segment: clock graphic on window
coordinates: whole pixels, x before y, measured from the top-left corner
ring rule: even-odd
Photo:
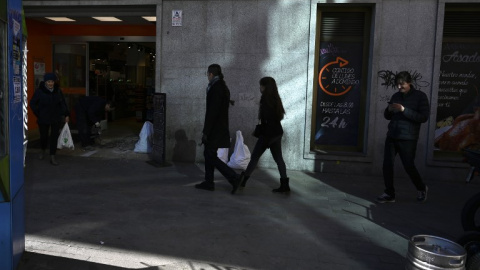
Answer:
[[[330,62],[323,66],[319,73],[319,84],[321,89],[327,94],[333,96],[340,96],[345,94],[351,90],[352,86],[344,84],[345,79],[338,79],[337,77],[339,73],[338,71],[342,71],[343,69],[349,62],[341,57],[337,57],[335,61]]]

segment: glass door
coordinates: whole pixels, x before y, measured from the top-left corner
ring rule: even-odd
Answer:
[[[151,103],[154,90],[155,66],[155,42],[91,42],[88,44],[89,52],[88,62],[89,66],[88,78],[89,84],[89,94],[103,97],[115,103],[116,107],[113,118],[124,118],[135,117],[138,121],[149,120],[149,116],[153,117],[153,114],[149,113],[149,108],[152,108]]]

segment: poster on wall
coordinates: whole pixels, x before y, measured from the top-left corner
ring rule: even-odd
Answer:
[[[43,62],[34,62],[34,75],[35,85],[35,89],[39,87],[40,82],[43,81],[43,77],[45,73],[45,63]]]
[[[13,86],[14,92],[13,99],[13,103],[20,103],[22,100],[22,80],[20,76],[13,76]]]
[[[14,76],[15,75],[20,75],[21,73],[21,42],[21,25],[18,20],[12,19],[12,30],[13,34],[12,39],[13,39],[12,50],[12,58],[13,64],[12,62]]]
[[[172,10],[172,26],[182,26],[182,10]]]
[[[45,63],[43,62],[34,62],[34,73],[35,77],[37,75],[43,76],[45,73]]]
[[[316,145],[351,146],[357,146],[359,137],[359,123],[361,100],[361,88],[362,66],[363,47],[362,43],[332,42],[321,42],[320,47],[319,71],[317,89],[315,135],[314,140]]]
[[[480,79],[480,75],[478,72],[480,69],[480,45],[477,43],[461,43],[454,42],[450,43],[443,43],[442,51],[438,95],[438,99],[434,146],[436,150],[457,152],[467,147],[473,147],[480,144],[480,97],[479,93]]]

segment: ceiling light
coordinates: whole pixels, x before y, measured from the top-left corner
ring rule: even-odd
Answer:
[[[148,21],[152,22],[156,22],[156,16],[143,16],[141,17]]]
[[[47,19],[54,21],[72,22],[76,20],[74,20],[66,17],[44,17]]]
[[[123,21],[115,17],[91,17],[93,18],[100,21],[109,22],[118,22]]]

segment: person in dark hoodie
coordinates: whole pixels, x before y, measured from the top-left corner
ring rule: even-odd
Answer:
[[[76,105],[75,104],[76,121],[79,137],[81,141],[81,145],[83,150],[88,151],[93,150],[92,144],[93,142],[91,138],[91,129],[94,124],[96,128],[100,128],[100,121],[105,117],[105,112],[109,112],[113,107],[110,101],[108,101],[101,97],[95,96],[84,96],[80,97]]]
[[[64,122],[69,123],[69,111],[63,94],[57,83],[57,76],[53,73],[45,73],[44,79],[36,90],[30,102],[30,106],[37,119],[37,123],[39,127],[41,148],[40,159],[44,159],[46,151],[47,145],[49,145],[50,163],[53,165],[59,165],[55,158],[57,147],[57,142],[60,128]]]

